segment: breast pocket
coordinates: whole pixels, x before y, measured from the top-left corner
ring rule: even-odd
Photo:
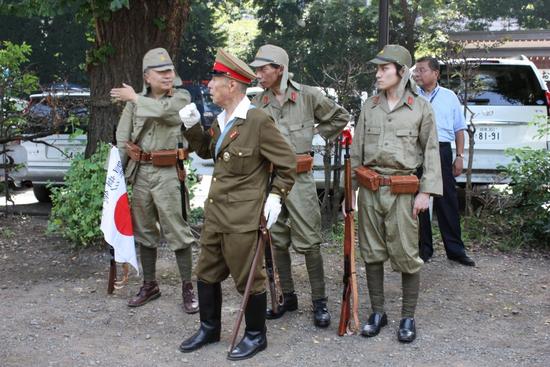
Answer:
[[[240,175],[247,174],[251,172],[254,168],[255,164],[254,149],[249,147],[229,146],[227,150],[223,152],[221,157],[225,163],[227,169],[230,173]]]
[[[416,154],[416,147],[418,140],[418,131],[411,129],[397,129],[396,132],[397,141],[399,142],[399,148],[406,154],[405,158],[413,158]]]
[[[293,125],[288,128],[291,142],[297,154],[306,153],[310,152],[312,148],[312,144],[314,127],[314,120],[311,120],[301,123]]]
[[[378,151],[378,147],[381,135],[381,128],[377,127],[366,127],[365,130],[364,141],[364,145],[365,155],[373,155]]]

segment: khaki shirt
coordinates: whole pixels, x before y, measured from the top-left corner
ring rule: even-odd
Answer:
[[[405,175],[414,174],[419,167],[423,167],[423,174],[420,183],[420,192],[429,193],[433,195],[442,195],[442,181],[438,140],[433,111],[429,103],[407,88],[401,100],[391,112],[384,93],[371,97],[364,103],[355,129],[353,142],[351,150],[353,187],[357,187],[353,170],[362,164],[369,167],[383,175]]]
[[[290,147],[275,125],[272,119],[259,109],[255,108],[247,111],[246,119],[237,118],[222,142],[218,155],[214,156],[216,143],[221,133],[217,119],[208,131],[203,131],[201,125],[197,124],[184,132],[191,148],[203,159],[214,158],[215,164],[209,194],[204,206],[205,214],[205,229],[210,232],[233,233],[242,233],[257,230],[263,205],[267,194],[266,190],[270,174],[268,170],[271,162],[274,167],[274,176],[270,191],[279,195],[284,199],[292,187],[295,179],[295,156]]]
[[[266,112],[274,119],[280,131],[288,140],[296,154],[309,153],[312,149],[313,136],[318,132],[323,137],[330,140],[335,139],[347,124],[350,118],[347,111],[314,87],[299,84],[290,80],[281,107],[273,92],[269,89],[259,94],[253,99],[252,103]]]
[[[116,134],[117,146],[120,152],[122,164],[125,166],[128,159],[126,151],[126,142],[131,141],[138,145],[145,152],[177,148],[178,141],[184,141],[184,146],[188,144],[182,138],[181,127],[182,123],[179,117],[179,110],[191,102],[190,93],[185,90],[178,90],[164,96],[157,100],[140,94],[136,102],[128,102],[125,107],[117,127]],[[133,172],[137,162],[129,161],[126,170],[126,178]]]

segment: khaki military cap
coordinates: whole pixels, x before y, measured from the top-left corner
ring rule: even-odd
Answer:
[[[274,45],[266,44],[259,49],[255,57],[254,61],[249,64],[250,66],[255,67],[259,67],[270,64],[284,65],[284,66],[288,67],[289,59],[287,52],[283,49],[279,47]]]
[[[255,75],[252,69],[243,61],[226,51],[220,48],[217,53],[212,73],[219,75],[223,75],[238,81],[242,83],[249,84],[255,79]]]
[[[163,48],[156,48],[148,51],[145,55],[143,59],[143,72],[151,69],[157,71],[173,70],[175,69],[172,61],[167,51]]]
[[[410,54],[408,50],[402,46],[394,44],[388,44],[369,62],[377,64],[385,64],[394,62],[402,66],[406,66],[410,68],[412,65],[412,59]]]

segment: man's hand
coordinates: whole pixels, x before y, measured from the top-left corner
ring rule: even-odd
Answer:
[[[115,99],[116,101],[131,102],[136,102],[138,97],[138,96],[132,87],[124,83],[122,88],[115,88],[111,89],[110,93],[111,97]]]
[[[454,177],[457,177],[461,175],[463,170],[463,163],[464,159],[461,157],[456,157],[453,163],[452,171]]]
[[[179,115],[181,120],[184,124],[185,128],[189,129],[190,128],[192,127],[200,121],[200,114],[196,107],[195,103],[190,103],[184,107],[179,111]]]
[[[416,219],[419,213],[429,209],[430,198],[430,194],[421,192],[416,195],[414,202],[413,211],[413,219]]]
[[[267,229],[270,229],[272,225],[276,222],[279,215],[281,211],[282,206],[281,202],[281,198],[278,194],[270,193],[265,203],[264,208],[264,215],[266,219],[266,225]]]

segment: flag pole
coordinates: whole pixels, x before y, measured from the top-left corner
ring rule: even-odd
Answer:
[[[116,267],[115,256],[115,252],[114,248],[110,245],[108,245],[109,249],[110,257],[110,263],[108,281],[107,291],[108,295],[113,294],[115,288],[116,274],[117,272]]]

